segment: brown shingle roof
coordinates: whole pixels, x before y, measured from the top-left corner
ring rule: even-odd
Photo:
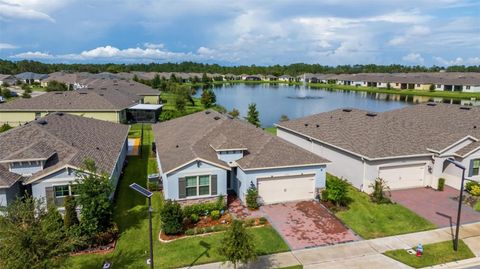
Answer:
[[[109,88],[96,88],[92,89],[85,89],[73,91],[57,92],[49,92],[34,98],[26,99],[21,98],[8,103],[0,104],[0,111],[119,111],[134,105],[140,100],[140,97],[125,94],[115,89]]]
[[[367,111],[352,109],[348,112],[340,109],[278,124],[280,128],[285,128],[354,153],[370,158],[380,158],[421,154],[429,154],[428,149],[439,151],[469,135],[480,139],[480,108],[469,106],[469,110],[463,109],[459,105],[439,104],[420,104],[400,109],[379,113],[375,116],[367,116]]]
[[[247,148],[245,156],[236,163],[243,169],[249,169],[300,165],[321,164],[329,162],[329,161],[291,144],[281,139],[271,135],[242,120],[233,119],[214,111],[209,110],[204,112],[200,112],[166,122],[155,124],[153,128],[159,156],[161,160],[161,168],[163,172],[168,172],[197,158],[203,159],[221,166],[228,166],[225,162],[219,160],[212,146],[218,144],[218,139],[229,141],[235,141],[234,146],[229,143],[227,147],[235,147],[242,146]]]
[[[39,120],[15,128],[0,134],[0,160],[10,159],[11,152],[32,152],[31,148],[36,150],[40,147],[49,151],[53,150],[55,153],[46,163],[45,169],[32,175],[29,180],[32,180],[64,166],[69,165],[75,167],[82,167],[86,159],[92,159],[96,164],[99,172],[110,174],[114,168],[118,157],[128,135],[129,127],[124,125],[67,114],[59,113],[53,113]],[[27,159],[31,157],[22,153],[22,157]],[[23,149],[31,149],[26,151]]]

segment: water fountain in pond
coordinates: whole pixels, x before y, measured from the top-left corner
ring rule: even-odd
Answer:
[[[296,96],[289,96],[286,98],[293,99],[321,99],[324,97],[318,96],[309,96],[308,93],[310,91],[306,86],[306,78],[305,73],[303,77],[303,82],[299,89],[296,93]]]

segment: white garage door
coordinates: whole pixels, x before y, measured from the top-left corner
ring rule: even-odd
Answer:
[[[314,199],[314,192],[315,188],[314,179],[314,174],[308,175],[286,176],[280,177],[258,178],[257,181],[259,194],[260,198],[264,204],[269,204],[301,200],[309,200]]]
[[[387,185],[392,189],[398,189],[418,187],[424,187],[425,164],[410,164],[408,165],[381,167],[379,170],[379,177],[387,181]]]

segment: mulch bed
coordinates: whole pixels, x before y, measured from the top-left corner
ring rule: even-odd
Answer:
[[[90,248],[76,252],[75,252],[69,255],[71,256],[77,256],[87,254],[107,254],[113,252],[116,246],[116,240],[106,245],[97,247],[95,248]]]

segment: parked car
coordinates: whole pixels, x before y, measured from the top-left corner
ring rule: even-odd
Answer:
[[[5,100],[3,96],[0,96],[0,103],[6,102],[5,101]]]
[[[19,96],[17,92],[15,92],[11,91],[11,97],[18,97]]]

